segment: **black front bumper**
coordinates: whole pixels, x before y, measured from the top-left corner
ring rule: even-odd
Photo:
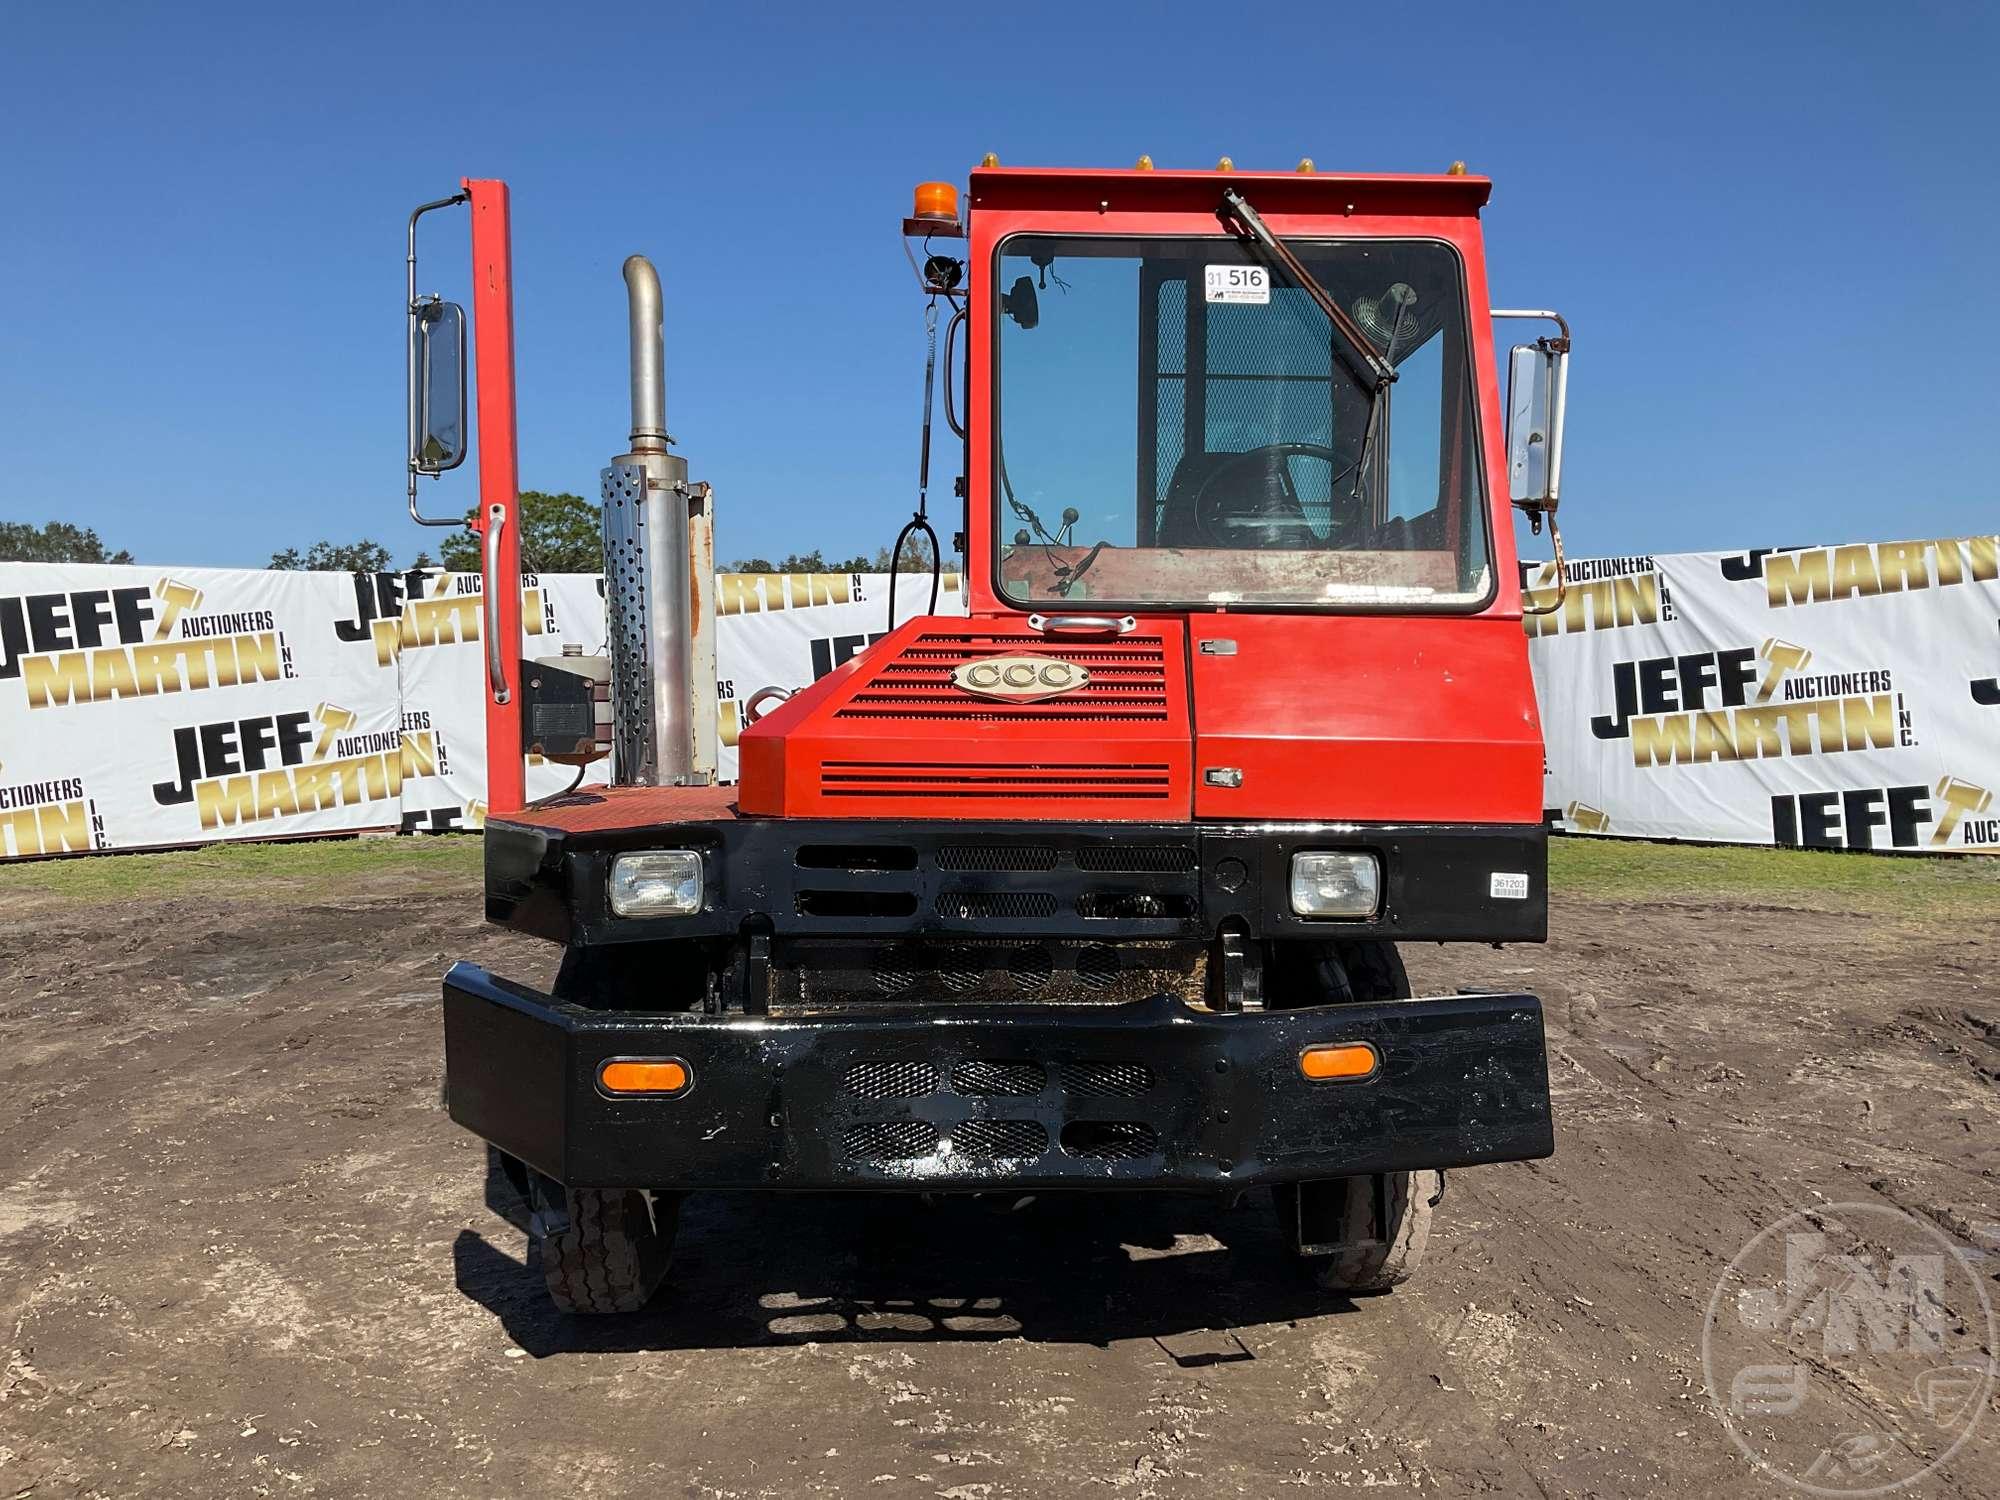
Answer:
[[[1166,995],[1118,1005],[952,1007],[798,1019],[595,1011],[571,1006],[462,962],[445,977],[444,994],[449,1112],[457,1122],[562,1183],[580,1187],[941,1189],[1107,1187],[1211,1189],[1545,1157],[1553,1146],[1540,1001],[1527,994],[1482,994],[1228,1015],[1193,1009]],[[607,1059],[677,1057],[691,1069],[692,1087],[677,1097],[607,1097],[596,1082]],[[1371,1042],[1381,1065],[1368,1080],[1309,1082],[1299,1072],[1300,1051],[1317,1043]]]

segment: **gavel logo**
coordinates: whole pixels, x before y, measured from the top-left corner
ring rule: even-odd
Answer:
[[[321,732],[313,750],[313,758],[317,760],[324,759],[333,742],[338,735],[352,729],[358,721],[358,715],[354,712],[322,701],[314,711],[314,718],[321,726]]]
[[[1787,673],[1804,669],[1812,659],[1812,653],[1809,649],[1775,638],[1766,638],[1757,653],[1769,666],[1758,690],[1757,703],[1769,701]]]
[[[181,614],[198,610],[203,597],[202,590],[163,576],[156,582],[154,591],[161,601],[162,612],[154,634],[154,640],[166,639]]]
[[[1606,812],[1579,801],[1572,801],[1565,810],[1565,818],[1576,831],[1588,833],[1605,833],[1609,828],[1611,820]]]
[[[1931,838],[1932,846],[1945,845],[1963,816],[1976,816],[1985,812],[1992,802],[1993,794],[1990,790],[1947,774],[1936,783],[1935,795],[1944,805]]]

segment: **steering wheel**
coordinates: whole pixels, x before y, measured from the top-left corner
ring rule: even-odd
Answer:
[[[1246,534],[1254,534],[1257,543],[1295,550],[1311,550],[1340,545],[1337,536],[1358,526],[1364,518],[1359,500],[1353,503],[1354,514],[1333,524],[1324,543],[1312,530],[1286,461],[1293,457],[1319,458],[1338,470],[1343,456],[1327,445],[1309,442],[1280,442],[1261,446],[1227,457],[1198,484],[1189,506],[1196,532],[1207,546],[1222,548],[1242,548]],[[1255,464],[1261,465],[1266,479],[1275,470],[1283,489],[1275,498],[1267,491],[1255,498],[1248,514],[1231,517],[1225,525],[1219,515],[1221,496],[1210,497],[1225,476]],[[1273,498],[1282,501],[1290,513],[1273,508]]]

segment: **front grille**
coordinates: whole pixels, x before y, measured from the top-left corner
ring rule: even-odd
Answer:
[[[1038,1094],[1046,1085],[1047,1071],[1041,1064],[1026,1060],[999,1060],[983,1059],[962,1061],[953,1066],[950,1076],[953,1089],[963,1095],[1022,1097]]]
[[[937,1146],[937,1128],[929,1122],[913,1120],[863,1123],[849,1127],[843,1134],[843,1147],[849,1159],[869,1161],[899,1161],[923,1158],[934,1153]]]
[[[1114,640],[1059,645],[1017,635],[962,629],[923,631],[835,712],[835,718],[862,719],[906,718],[938,722],[1166,722],[1169,716],[1164,643],[1159,634],[1137,634]],[[978,659],[1018,655],[1045,656],[1086,668],[1090,675],[1085,687],[1037,702],[1021,703],[984,698],[954,686],[953,669]]]
[[[1078,868],[1085,871],[1104,873],[1166,873],[1193,870],[1196,863],[1195,849],[1184,845],[1098,845],[1077,848],[1075,857]]]
[[[825,761],[821,768],[821,793],[828,798],[861,799],[879,798],[1028,799],[1040,802],[1076,800],[1167,801],[1172,795],[1171,768],[1165,763],[1124,762],[1002,765],[984,765],[955,762],[880,762],[874,761]]]
[[[1041,918],[1054,915],[1058,908],[1057,897],[1047,892],[982,891],[956,892],[948,891],[939,894],[936,907],[940,915],[961,920]]]
[[[842,1086],[845,1093],[867,1100],[916,1098],[931,1092],[936,1088],[936,1071],[929,1062],[898,1060],[863,1060],[850,1066],[843,1077]]]
[[[1156,1081],[1151,1068],[1135,1061],[1091,1060],[1067,1064],[1062,1071],[1063,1085],[1073,1094],[1088,1097],[1137,1098],[1151,1091]]]
[[[1084,946],[1077,954],[1075,964],[1077,979],[1087,988],[1101,988],[1115,982],[1121,971],[1121,962],[1117,949],[1101,944]]]
[[[975,1119],[962,1122],[951,1129],[950,1140],[953,1151],[957,1155],[988,1159],[1026,1159],[1040,1156],[1048,1147],[1047,1129],[1037,1121]]]
[[[1013,950],[1009,956],[1008,969],[1011,977],[1023,992],[1032,993],[1039,991],[1048,984],[1053,974],[1053,962],[1048,949],[1036,945]]]
[[[922,1171],[936,1170],[953,1159],[1035,1161],[1056,1150],[1073,1159],[1101,1162],[1136,1162],[1160,1154],[1159,1127],[1142,1119],[1104,1120],[1067,1118],[1109,1106],[1121,1114],[1153,1113],[1160,1079],[1149,1065],[1132,1058],[1085,1058],[1058,1062],[1003,1055],[936,1059],[867,1058],[850,1061],[840,1074],[845,1116],[836,1129],[848,1160],[885,1166],[930,1159]],[[926,1118],[880,1119],[854,1118],[901,1111]]]
[[[938,867],[943,870],[978,872],[1036,872],[1053,870],[1057,863],[1057,851],[1053,847],[1037,846],[944,845],[938,849],[936,859]]]
[[[1077,896],[1075,905],[1078,916],[1090,920],[1188,920],[1195,915],[1194,897],[1185,894],[1132,892],[1090,892]]]
[[[1156,1153],[1158,1145],[1157,1134],[1151,1126],[1138,1122],[1071,1121],[1062,1128],[1061,1143],[1065,1153],[1082,1158],[1104,1160],[1139,1160]]]

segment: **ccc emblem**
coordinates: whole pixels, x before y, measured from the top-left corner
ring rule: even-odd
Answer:
[[[1049,698],[1087,686],[1090,679],[1088,669],[1060,659],[1038,656],[1012,656],[983,659],[963,664],[953,670],[952,681],[958,688],[977,695],[1015,702],[1031,702]]]

